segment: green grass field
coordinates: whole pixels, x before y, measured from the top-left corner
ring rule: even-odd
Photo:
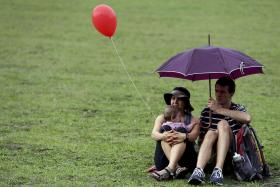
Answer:
[[[240,183],[230,178],[226,178],[226,184],[248,186],[272,186],[280,183],[280,162],[279,89],[280,23],[280,1],[276,0],[225,1],[215,0],[211,1],[179,0],[168,1],[152,0],[131,1],[71,0],[0,0],[0,131],[0,186],[34,185],[39,186],[187,186],[185,180],[158,183],[149,177],[146,170],[153,162],[154,141],[150,137],[154,119],[164,108],[163,93],[169,91],[176,86],[186,86],[191,92],[191,102],[195,108],[194,115],[198,116],[208,99],[208,81],[193,82],[184,80],[165,78],[159,79],[154,70],[170,57],[186,49],[207,45],[207,36],[210,32],[212,45],[222,46],[242,51],[255,58],[265,66],[265,75],[253,75],[236,80],[237,90],[234,101],[245,105],[253,117],[253,124],[265,148],[265,155],[274,175],[264,183]],[[91,12],[93,7],[104,2],[115,9],[118,19],[118,26],[114,40],[132,78],[150,109],[141,101],[123,69],[109,39],[102,36],[91,26]]]

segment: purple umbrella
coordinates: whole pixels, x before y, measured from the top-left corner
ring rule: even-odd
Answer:
[[[209,94],[211,98],[211,79],[217,79],[224,76],[228,76],[234,79],[245,76],[253,74],[263,73],[262,69],[264,65],[262,65],[252,58],[241,52],[232,49],[220,47],[210,46],[199,48],[194,48],[190,50],[180,53],[176,55],[171,58],[157,69],[156,72],[159,73],[160,77],[169,77],[185,79],[192,80],[192,81],[209,79]]]
[[[210,46],[210,35],[208,35],[208,42],[209,46],[200,48],[194,48],[190,50],[180,53],[176,55],[171,58],[157,69],[156,72],[159,73],[160,77],[169,77],[185,79],[192,80],[192,81],[209,79],[209,96],[211,99],[211,79],[217,79],[224,76],[228,76],[234,79],[245,76],[253,74],[263,73],[262,69],[264,65],[262,65],[252,58],[241,52],[232,49],[220,47]],[[212,115],[210,110],[209,115],[209,127],[212,122]]]

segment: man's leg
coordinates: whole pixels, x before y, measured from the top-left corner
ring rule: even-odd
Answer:
[[[205,136],[199,151],[198,159],[196,167],[193,172],[191,176],[188,181],[188,183],[195,185],[197,185],[203,183],[204,181],[205,174],[204,174],[203,170],[209,160],[210,160],[212,153],[213,146],[216,141],[218,137],[218,133],[217,130],[214,131],[209,129]]]
[[[213,146],[216,141],[218,137],[218,135],[217,131],[215,131],[209,130],[206,134],[199,150],[199,153],[196,167],[199,168],[204,169],[204,168],[209,160],[210,160],[212,153]]]
[[[224,181],[223,180],[223,175],[222,171],[227,153],[229,148],[230,142],[230,132],[231,130],[229,124],[224,120],[223,120],[219,122],[217,126],[218,130],[217,152],[217,158],[216,165],[212,173],[210,178],[210,182],[217,185],[223,185]]]
[[[222,169],[223,169],[224,163],[227,153],[229,149],[230,143],[230,129],[231,131],[229,124],[224,120],[223,120],[218,123],[218,134],[217,151],[217,158],[216,167]]]

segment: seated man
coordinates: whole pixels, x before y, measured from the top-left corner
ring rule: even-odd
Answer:
[[[233,103],[232,100],[235,90],[235,84],[233,80],[228,77],[223,77],[216,81],[215,88],[215,92],[216,100],[210,98],[207,107],[201,113],[201,120],[200,137],[202,141],[200,148],[197,162],[196,167],[188,181],[188,183],[196,185],[200,184],[204,182],[205,175],[203,170],[208,162],[211,158],[213,151],[216,151],[216,164],[214,169],[210,178],[210,183],[218,185],[223,185],[223,172],[222,172],[226,156],[228,152],[231,141],[232,133],[236,134],[243,124],[247,124],[251,122],[251,117],[246,111],[245,107],[241,105]],[[212,112],[212,123],[209,122],[209,113],[210,109]]]

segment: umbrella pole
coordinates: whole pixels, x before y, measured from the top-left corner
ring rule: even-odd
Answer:
[[[209,108],[209,126],[208,126],[209,128],[212,124],[212,112]],[[211,98],[211,82],[210,73],[209,76],[209,98]]]
[[[211,98],[211,83],[210,74],[209,77],[209,98]]]
[[[212,112],[209,108],[209,126],[208,126],[209,128],[212,124]],[[211,78],[209,73],[209,98],[213,98],[211,96]],[[212,45],[211,44],[210,39],[210,34],[208,34],[208,46]]]

